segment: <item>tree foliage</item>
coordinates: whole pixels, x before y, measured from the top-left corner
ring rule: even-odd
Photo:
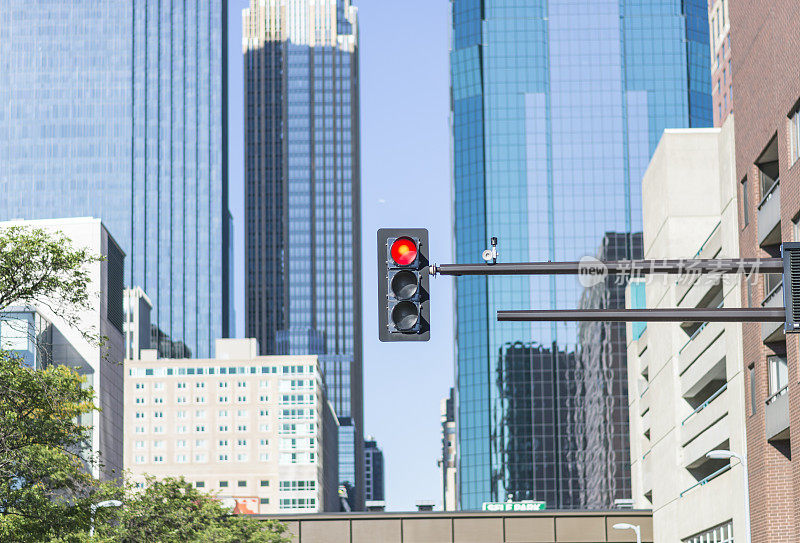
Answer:
[[[182,479],[150,480],[145,490],[136,489],[123,480],[100,482],[91,476],[90,468],[98,459],[90,457],[88,443],[91,427],[81,425],[81,419],[95,410],[93,392],[75,371],[53,360],[43,368],[29,368],[11,352],[0,350],[0,543],[56,542],[63,543],[101,542],[206,543],[286,543],[283,525],[233,515],[211,496],[202,494]],[[99,260],[86,249],[75,249],[64,234],[20,227],[0,229],[0,321],[11,306],[24,305],[45,306],[88,339],[98,339],[80,327],[80,312],[92,306],[88,265]],[[98,509],[94,523],[97,529],[95,537],[89,538],[92,505],[108,499],[120,499],[125,506]]]
[[[95,483],[86,467],[93,459],[81,456],[90,429],[79,424],[80,417],[94,410],[92,390],[81,387],[82,379],[75,371],[67,367],[54,365],[42,370],[36,370],[23,365],[21,360],[7,352],[0,350],[0,541],[41,541],[46,535],[56,533],[80,521],[84,515],[79,503],[88,498]]]
[[[75,248],[70,239],[60,232],[49,232],[39,228],[13,226],[0,230],[0,311],[18,304],[32,304],[46,306],[70,325],[78,327],[78,311],[89,308],[92,301],[89,289],[91,281],[88,265],[102,259],[85,248]]]
[[[169,478],[161,480],[149,478],[144,488],[137,488],[128,483],[125,487],[104,485],[94,497],[97,501],[109,499],[119,500],[124,504],[120,507],[98,508],[94,521],[95,537],[90,539],[87,532],[70,534],[51,540],[52,543],[286,543],[290,541],[283,525],[274,521],[260,521],[246,515],[234,515],[212,496],[201,492],[182,478]]]

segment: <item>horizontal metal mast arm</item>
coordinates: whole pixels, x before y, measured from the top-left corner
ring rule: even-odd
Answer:
[[[450,264],[434,265],[429,268],[432,274],[455,276],[504,275],[568,275],[589,274],[586,266],[597,266],[606,270],[608,274],[640,275],[655,274],[684,274],[783,273],[783,260],[779,258],[743,258],[741,259],[693,259],[671,260],[636,260],[600,262],[540,262],[518,263],[476,264]]]
[[[647,309],[615,310],[589,309],[567,310],[509,310],[497,312],[497,320],[501,322],[567,322],[590,321],[639,322],[785,322],[785,308],[721,308],[679,309]]]

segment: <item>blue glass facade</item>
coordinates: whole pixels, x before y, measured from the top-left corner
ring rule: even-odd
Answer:
[[[319,354],[329,395],[340,424],[339,457],[340,482],[352,491],[351,507],[363,508],[364,496],[360,273],[360,209],[358,127],[358,57],[356,11],[348,0],[330,0],[322,2],[277,0],[273,2],[254,2],[244,11],[245,119],[246,238],[246,336],[258,338],[262,354]],[[314,20],[313,30],[301,22]]]
[[[664,128],[712,126],[706,4],[698,0],[592,0],[452,0],[453,29],[451,59],[456,261],[478,263],[491,235],[498,237],[501,261],[577,260],[586,255],[632,258],[642,249],[634,233],[641,230],[641,178]],[[597,429],[585,415],[594,400],[606,397],[627,408],[624,345],[618,330],[583,328],[570,324],[495,323],[497,309],[572,308],[595,304],[608,307],[620,302],[613,288],[603,293],[585,290],[574,277],[459,277],[457,281],[457,378],[461,508],[476,509],[486,500],[531,499],[547,501],[548,508],[609,507],[617,498],[629,498],[627,418],[617,421],[619,410],[609,408],[607,422],[616,425],[605,443],[597,443]],[[598,352],[608,367],[602,376],[585,371]],[[588,490],[594,483],[604,486],[598,492]]]
[[[226,0],[181,3],[153,0],[47,2],[39,0],[7,0],[0,3],[0,191],[0,220],[91,216],[101,218],[125,253],[125,284],[141,286],[153,302],[154,336],[182,351],[162,354],[212,356],[215,338],[228,336],[230,321],[230,214],[228,210],[226,108]]]

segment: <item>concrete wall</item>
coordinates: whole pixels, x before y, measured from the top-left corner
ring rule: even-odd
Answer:
[[[633,530],[615,530],[613,524],[626,523],[640,526],[643,543],[653,542],[651,511],[621,511],[507,513],[456,513],[444,512],[318,515],[263,517],[284,522],[288,527],[294,543],[531,543],[611,543],[636,542]]]
[[[736,536],[743,530],[744,514],[743,471],[736,461],[728,471],[713,475],[730,463],[708,460],[704,455],[712,449],[746,450],[744,428],[744,388],[741,323],[712,323],[699,329],[690,323],[648,323],[646,332],[636,340],[628,324],[628,359],[633,495],[636,507],[652,507],[655,542],[677,542],[732,521]],[[643,179],[644,247],[646,259],[715,258],[734,258],[738,256],[738,227],[734,171],[733,115],[721,129],[666,130]],[[645,284],[647,308],[693,307],[716,307],[721,299],[724,307],[740,307],[741,293],[740,278],[735,275],[712,278],[688,275],[680,276],[651,276]]]

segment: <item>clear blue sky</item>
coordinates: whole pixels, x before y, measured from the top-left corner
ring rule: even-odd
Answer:
[[[427,343],[380,343],[377,339],[376,232],[379,227],[427,227],[430,231],[432,261],[442,263],[452,261],[449,111],[449,2],[445,0],[354,0],[359,9],[361,88],[362,253],[364,342],[365,435],[373,434],[385,453],[387,510],[411,510],[418,499],[433,499],[441,506],[437,462],[440,452],[439,402],[453,385],[453,313],[452,278],[432,279],[432,340]],[[237,336],[244,334],[243,145],[243,74],[241,48],[241,12],[248,0],[229,0],[229,145],[231,210],[234,216],[235,252],[235,301]]]

